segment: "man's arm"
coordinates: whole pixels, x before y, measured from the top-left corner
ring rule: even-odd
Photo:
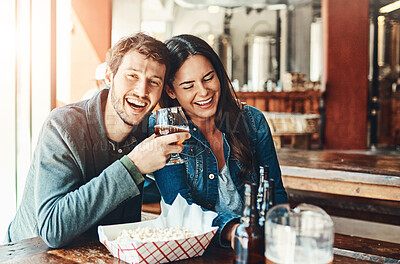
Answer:
[[[69,134],[50,122],[48,122],[42,132],[34,155],[32,169],[36,179],[34,184],[37,221],[39,233],[43,240],[51,247],[59,247],[64,245],[93,226],[123,202],[140,194],[138,187],[121,161],[117,160],[105,169],[97,176],[86,182],[87,175],[83,175],[85,161],[81,160],[91,158],[82,154],[82,148],[73,140]]]

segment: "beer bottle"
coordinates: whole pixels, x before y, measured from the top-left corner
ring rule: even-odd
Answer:
[[[262,189],[263,191],[262,202],[259,210],[260,214],[260,224],[263,228],[265,223],[266,217],[266,215],[269,209],[275,205],[274,184],[274,180],[270,178],[269,170],[269,166],[264,166],[263,169],[264,175],[264,179],[262,183],[263,187]]]
[[[274,179],[269,179],[268,181],[269,185],[268,202],[268,210],[272,208],[272,207],[276,205],[275,194],[275,183]]]
[[[260,166],[259,169],[259,185],[257,197],[257,208],[260,212],[261,209],[261,205],[263,200],[263,183],[265,179],[264,166]]]
[[[269,196],[270,190],[269,183],[266,179],[262,184],[263,184],[263,197],[262,204],[261,204],[259,212],[260,212],[260,225],[264,228],[265,223],[266,219],[266,215],[269,209]]]
[[[234,243],[235,247],[235,253],[234,264],[260,264],[264,263],[264,257],[265,245],[263,228],[260,226],[259,219],[259,213],[257,209],[257,184],[245,184],[245,205],[241,219],[241,223],[236,230]]]

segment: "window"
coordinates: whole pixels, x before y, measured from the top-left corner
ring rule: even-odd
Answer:
[[[21,201],[25,182],[28,171],[33,150],[40,130],[44,120],[55,106],[56,68],[56,40],[55,35],[56,4],[63,1],[41,0],[12,0],[0,2],[0,13],[1,35],[5,37],[0,43],[1,51],[0,77],[3,81],[2,88],[0,110],[0,116],[3,125],[0,134],[3,144],[0,153],[0,210],[2,214],[0,221],[0,244],[6,233],[7,226],[14,216],[18,206]]]

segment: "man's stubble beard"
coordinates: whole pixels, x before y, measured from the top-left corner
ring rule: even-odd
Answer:
[[[139,121],[135,124],[131,124],[133,123],[129,122],[129,119],[123,107],[123,99],[116,96],[115,93],[114,83],[113,82],[111,89],[110,87],[111,96],[111,100],[112,106],[119,117],[125,124],[132,127],[132,126],[136,125],[142,121],[142,120]]]

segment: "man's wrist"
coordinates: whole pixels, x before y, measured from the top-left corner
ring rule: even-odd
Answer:
[[[120,160],[121,162],[128,171],[136,184],[137,185],[141,184],[145,179],[139,170],[128,156],[124,155]]]

